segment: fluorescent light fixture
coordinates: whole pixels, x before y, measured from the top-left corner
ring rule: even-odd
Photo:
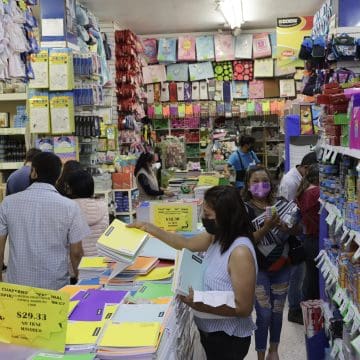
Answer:
[[[231,28],[232,29],[236,28],[240,28],[241,26],[244,22],[243,17],[242,0],[218,0],[217,3],[219,11],[221,12],[225,20]]]

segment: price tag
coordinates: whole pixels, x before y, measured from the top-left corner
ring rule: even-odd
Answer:
[[[348,229],[346,229],[343,234],[340,240],[342,242],[344,242],[346,238],[349,234],[350,230]]]
[[[318,255],[314,260],[317,264],[320,260],[320,259],[324,260],[325,258],[326,253],[325,250],[321,250]]]
[[[336,214],[334,212],[330,212],[327,217],[326,220],[327,224],[330,226],[332,226],[336,219]]]
[[[360,246],[357,251],[355,253],[353,257],[354,261],[357,261],[360,257]]]
[[[355,312],[354,304],[351,301],[350,304],[348,308],[348,311],[345,317],[344,318],[344,322],[348,324],[349,323],[352,321],[355,316],[356,313]]]
[[[356,311],[356,315],[354,317],[353,324],[350,334],[352,336],[359,330],[360,326],[360,315],[358,311]]]
[[[326,264],[325,271],[324,269],[323,275],[325,279],[330,273],[330,268],[329,264]]]
[[[167,231],[193,231],[193,205],[189,204],[177,204],[173,205],[154,205],[153,212],[154,219],[154,224],[159,227]]]
[[[201,175],[200,174],[198,182],[198,186],[215,186],[219,185],[219,178],[215,176],[211,176]]]
[[[352,345],[359,355],[360,355],[360,334],[358,337],[354,339],[351,343]]]
[[[0,341],[17,345],[26,346],[49,350],[64,353],[69,303],[69,294],[54,291],[4,283],[0,283]]]
[[[332,298],[332,299],[339,307],[343,300],[343,290],[339,287],[338,287],[333,297]]]
[[[355,241],[356,235],[356,233],[352,231],[350,231],[349,234],[349,238],[345,244],[345,247],[348,247],[351,243],[354,239]]]
[[[335,230],[335,234],[337,234],[340,230],[343,224],[344,224],[344,220],[342,218],[338,217],[337,217],[336,221]]]
[[[334,152],[332,154],[330,161],[331,164],[335,164],[338,153],[335,149]]]
[[[345,316],[348,310],[350,303],[350,301],[348,300],[344,300],[339,308],[339,310],[343,317]]]

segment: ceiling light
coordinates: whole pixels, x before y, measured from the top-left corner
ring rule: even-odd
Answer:
[[[222,14],[224,18],[227,23],[231,28],[231,29],[240,28],[241,26],[244,22],[243,17],[242,0],[218,0],[216,2],[217,4],[217,8]]]

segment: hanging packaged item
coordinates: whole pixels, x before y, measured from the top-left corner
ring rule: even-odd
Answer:
[[[303,60],[307,60],[311,59],[312,55],[313,42],[310,36],[305,36],[302,42],[299,54],[299,59]]]
[[[74,94],[71,92],[63,92],[59,93],[50,93],[50,103],[51,125],[51,132],[54,134],[67,134],[71,133],[75,131],[74,117],[75,113],[74,106]]]
[[[273,77],[274,75],[274,62],[272,58],[269,58],[265,59],[256,59],[254,62],[254,76],[255,78],[266,77]]]
[[[160,63],[175,63],[176,61],[176,49],[177,39],[175,38],[161,38],[160,40],[159,38],[158,49],[158,53],[157,58]]]
[[[195,61],[196,59],[196,53],[195,49],[196,43],[195,37],[190,35],[186,35],[184,36],[180,36],[178,40],[178,60],[181,61]]]
[[[198,81],[194,81],[193,83],[192,81],[192,100],[196,101],[199,100],[200,100],[200,92],[199,83]]]
[[[356,47],[355,38],[345,33],[334,36],[332,43],[334,45],[332,46],[334,54],[337,60],[352,60],[355,58],[356,54]]]
[[[211,35],[207,35],[203,36],[200,36],[196,38],[196,47],[197,61],[211,61],[215,60],[214,41],[214,37]]]
[[[142,41],[144,50],[144,54],[147,64],[155,64],[158,62],[157,55],[157,40],[152,38],[148,39],[145,39]]]
[[[31,56],[32,68],[34,72],[34,79],[31,79],[29,83],[29,88],[38,89],[44,88],[45,89],[49,88],[49,54],[47,49],[42,49],[40,52]]]
[[[281,79],[280,82],[280,97],[295,97],[296,95],[296,90],[295,83],[294,79]]]
[[[213,69],[211,62],[205,62],[201,63],[191,64],[189,65],[190,79],[191,81],[195,81],[204,80],[212,78],[214,78],[214,74]]]
[[[185,82],[184,85],[184,101],[189,102],[187,101],[192,101],[192,87],[190,82]]]
[[[146,86],[147,98],[147,104],[153,104],[154,102],[154,88],[153,84],[149,84]]]
[[[233,81],[232,84],[232,90],[233,98],[236,99],[247,99],[249,96],[248,86],[248,82],[244,81]]]
[[[44,91],[40,92],[41,91],[30,91],[29,94],[29,98],[28,102],[29,106],[30,131],[30,133],[37,134],[44,134],[51,133],[50,123],[49,104],[49,99],[48,92]]]
[[[252,99],[263,99],[264,97],[264,83],[263,81],[255,80],[250,82],[249,83],[249,98]]]
[[[217,34],[219,35],[215,35],[215,57],[216,61],[230,61],[235,59],[235,50],[234,37],[230,34]]]
[[[161,96],[161,85],[160,83],[156,83],[152,86],[154,86],[154,102],[156,103],[160,102]]]
[[[189,80],[189,65],[187,64],[170,64],[172,65],[167,65],[167,81],[180,81],[184,82]]]
[[[216,80],[223,81],[231,81],[233,78],[233,66],[231,61],[228,61],[224,62],[214,62],[213,65],[215,77]]]
[[[74,76],[73,55],[71,49],[54,49],[49,50],[49,72],[50,76],[49,83],[49,90],[54,91],[60,91],[73,90],[74,86]]]
[[[169,83],[162,83],[161,86],[161,96],[160,101],[163,102],[168,102],[170,100],[169,87]]]
[[[208,100],[209,96],[208,95],[208,86],[207,81],[201,81],[199,86],[200,88],[200,100]]]
[[[62,163],[65,163],[70,160],[77,160],[79,159],[78,152],[78,144],[77,137],[73,136],[60,136],[58,137],[54,137],[53,139],[54,149],[54,153],[61,159]]]
[[[253,45],[253,34],[242,34],[238,36],[237,35],[235,42],[235,59],[252,59]]]
[[[177,95],[178,101],[184,101],[184,82],[178,82],[177,85]]]
[[[230,103],[232,100],[232,82],[228,81],[224,81],[223,84],[223,98],[225,103]]]
[[[173,82],[169,84],[169,90],[170,98],[170,102],[176,102],[178,100],[177,95],[177,84],[174,82]]]
[[[270,42],[269,35],[268,33],[261,33],[259,34],[254,34],[253,39],[253,58],[255,59],[262,58],[271,57],[272,54],[271,50],[271,46]]]
[[[238,60],[233,62],[233,80],[244,81],[251,81],[253,78],[253,62],[250,60]]]
[[[143,80],[144,84],[149,84],[154,83],[165,82],[166,80],[166,74],[165,65],[153,65],[149,66],[146,66],[142,68],[143,76]]]

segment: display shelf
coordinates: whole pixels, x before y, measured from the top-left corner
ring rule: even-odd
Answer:
[[[333,223],[337,219],[343,222],[344,220],[339,209],[334,205],[321,199],[319,201],[320,203],[326,210],[331,217],[328,222],[332,221]],[[349,237],[353,239],[360,248],[360,232],[348,228],[344,225],[342,225],[344,230],[344,231],[348,231],[350,233]],[[356,255],[357,254],[353,255],[356,256]]]
[[[0,101],[26,101],[27,99],[27,93],[7,93],[3,94],[0,94]]]
[[[338,146],[326,145],[322,145],[322,147],[325,151],[332,152],[336,152],[340,154],[346,155],[360,160],[360,150],[356,149],[351,149],[346,147]]]
[[[26,131],[26,128],[0,128],[0,135],[25,135]]]
[[[0,164],[0,170],[16,170],[22,167],[24,163],[22,162],[3,162],[1,163]]]
[[[116,192],[128,192],[137,190],[137,187],[133,187],[135,188],[125,189],[114,189],[111,191]]]
[[[128,215],[135,215],[136,213],[136,212],[134,209],[133,211],[125,212],[115,212],[115,215],[123,216]]]

